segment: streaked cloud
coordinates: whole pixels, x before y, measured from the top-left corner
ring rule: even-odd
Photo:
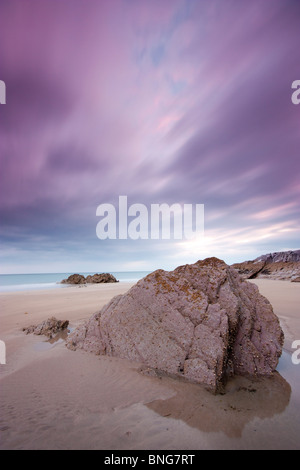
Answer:
[[[41,270],[41,260],[45,270],[62,265],[53,261],[53,254],[62,258],[67,270],[77,262],[79,270],[98,270],[104,263],[106,269],[120,269],[124,266],[169,267],[215,254],[229,262],[242,260],[260,252],[299,247],[300,159],[299,108],[291,103],[291,83],[300,76],[298,54],[300,3],[292,0],[277,0],[267,3],[256,0],[249,2],[212,0],[180,0],[176,1],[114,0],[110,2],[67,0],[63,2],[11,0],[0,4],[0,73],[7,86],[7,104],[0,107],[0,158],[1,162],[0,207],[3,270]],[[131,203],[205,203],[207,244],[144,241],[139,243],[101,242],[96,238],[96,207],[102,203],[117,203],[119,195],[127,195]]]

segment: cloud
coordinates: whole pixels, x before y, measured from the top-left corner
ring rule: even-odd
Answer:
[[[25,2],[12,0],[0,4],[0,37],[1,77],[7,84],[7,104],[0,107],[0,162],[1,166],[0,205],[1,235],[12,261],[16,258],[10,248],[30,251],[37,242],[46,264],[47,254],[60,245],[69,253],[73,250],[81,264],[96,252],[109,263],[108,251],[124,266],[132,259],[142,265],[172,264],[174,260],[183,262],[187,254],[185,247],[178,256],[178,245],[170,241],[169,245],[156,243],[128,245],[117,242],[100,245],[95,234],[97,206],[102,203],[117,203],[119,195],[127,195],[131,203],[205,203],[209,249],[186,244],[197,259],[208,251],[235,258],[230,238],[235,240],[236,257],[265,248],[269,252],[282,246],[297,248],[299,211],[297,203],[299,199],[299,109],[291,103],[291,83],[299,77],[298,45],[300,4],[291,0],[264,4],[257,0],[246,4],[233,0],[225,3],[220,1],[176,1],[116,0],[109,2],[75,0],[60,2],[29,0]],[[23,266],[29,266],[27,256]]]

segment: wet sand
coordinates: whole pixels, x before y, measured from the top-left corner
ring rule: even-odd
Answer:
[[[0,294],[0,339],[5,341],[7,348],[7,365],[0,365],[0,449],[102,449],[106,450],[139,449],[195,450],[200,449],[300,449],[300,365],[294,365],[291,360],[292,342],[300,337],[300,285],[282,281],[256,280],[261,292],[270,300],[285,332],[284,352],[274,377],[261,379],[254,382],[238,377],[228,381],[226,395],[212,395],[200,386],[162,376],[150,376],[140,364],[116,358],[94,356],[82,351],[73,352],[67,349],[62,338],[58,341],[47,342],[46,338],[23,334],[22,328],[42,321],[53,315],[60,319],[69,319],[71,329],[97,311],[115,295],[125,292],[132,285],[125,283],[50,290]]]

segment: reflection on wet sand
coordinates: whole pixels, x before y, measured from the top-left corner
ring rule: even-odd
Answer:
[[[277,371],[273,377],[252,379],[244,377],[233,377],[228,381],[225,395],[213,395],[197,384],[192,384],[165,377],[160,378],[176,391],[176,395],[166,400],[155,400],[147,405],[150,409],[165,417],[181,420],[190,426],[205,432],[223,432],[229,437],[241,437],[245,425],[257,417],[262,419],[269,418],[284,411],[289,403],[291,394],[291,387]]]
[[[46,340],[42,341],[39,342],[34,345],[34,350],[38,352],[41,352],[46,351],[50,349],[57,344],[59,344],[65,342],[70,331],[69,329],[64,329],[53,336],[53,337]]]
[[[47,343],[54,344],[61,340],[65,341],[66,340],[68,335],[70,331],[70,330],[66,328],[66,329],[63,330],[59,332],[54,336],[46,341],[49,342]]]

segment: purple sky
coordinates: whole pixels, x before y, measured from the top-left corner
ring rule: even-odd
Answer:
[[[6,105],[0,105],[0,148],[1,170],[0,193],[0,273],[139,270],[168,269],[209,256],[217,256],[230,263],[254,258],[263,253],[300,248],[300,107],[291,103],[291,83],[300,78],[300,2],[296,0],[251,1],[229,0],[88,0],[0,0],[0,79],[5,81],[7,90]],[[103,203],[117,203],[119,195],[128,195],[129,204],[174,203],[205,203],[205,241],[99,240],[96,236],[96,207]]]

